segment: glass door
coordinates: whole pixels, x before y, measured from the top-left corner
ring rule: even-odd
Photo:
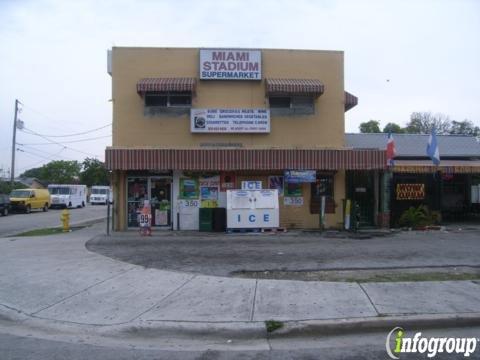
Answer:
[[[165,227],[170,228],[172,219],[171,218],[171,190],[172,178],[155,177],[151,177],[150,180],[150,194],[151,204],[152,222],[152,226],[161,227]]]
[[[148,199],[148,177],[133,177],[127,179],[127,227],[139,227],[138,216],[143,206],[144,200]]]

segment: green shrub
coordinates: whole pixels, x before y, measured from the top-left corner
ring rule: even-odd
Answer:
[[[431,217],[429,214],[428,207],[421,205],[416,208],[415,207],[411,207],[407,210],[400,216],[399,223],[400,226],[414,228],[429,225],[431,222]]]

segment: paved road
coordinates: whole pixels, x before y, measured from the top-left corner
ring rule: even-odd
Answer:
[[[96,346],[78,342],[74,343],[46,340],[30,337],[15,336],[8,334],[0,334],[0,351],[3,360],[47,360],[56,359],[81,360],[85,359],[94,360],[155,360],[165,359],[172,360],[229,360],[266,359],[285,360],[289,359],[302,360],[332,359],[353,360],[361,359],[376,360],[388,359],[385,348],[385,333],[366,333],[313,338],[307,339],[302,338],[275,340],[269,340],[270,350],[246,350],[242,351],[226,350],[187,351],[177,350],[158,350],[145,348]],[[423,336],[448,337],[478,337],[480,333],[480,328],[470,328],[454,329],[450,328],[422,331]],[[476,349],[468,358],[460,354],[437,354],[434,359],[480,359],[480,349]],[[402,354],[401,359],[427,359],[426,354],[409,354]]]
[[[235,271],[298,270],[347,269],[407,267],[451,266],[465,265],[470,266],[480,266],[480,231],[476,230],[462,231],[404,232],[389,236],[367,239],[352,239],[326,238],[316,234],[251,235],[247,236],[220,234],[212,236],[206,236],[201,233],[187,234],[160,234],[149,238],[141,237],[136,233],[117,234],[109,238],[101,236],[91,240],[86,244],[88,249],[119,260],[151,268],[185,271],[210,275],[227,276]]]
[[[61,224],[60,219],[61,210],[55,209],[51,209],[45,213],[41,211],[33,211],[29,214],[17,213],[8,215],[7,217],[0,217],[0,237],[15,234],[33,229],[60,226]],[[92,206],[88,205],[84,208],[70,209],[71,222],[72,224],[78,222],[106,217],[107,208],[106,206],[98,205]]]

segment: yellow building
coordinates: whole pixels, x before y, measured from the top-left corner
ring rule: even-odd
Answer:
[[[146,199],[151,201],[153,226],[175,229],[199,229],[199,208],[206,207],[226,208],[226,190],[252,186],[279,190],[279,226],[287,228],[318,228],[321,197],[325,196],[326,227],[340,227],[343,221],[343,200],[345,196],[345,171],[384,169],[385,155],[381,150],[353,150],[345,147],[344,113],[357,104],[357,98],[344,90],[344,60],[342,51],[258,49],[140,48],[114,47],[108,54],[109,72],[112,78],[113,124],[113,144],[106,151],[106,167],[111,170],[115,197],[115,229],[120,230],[138,226],[138,214]]]

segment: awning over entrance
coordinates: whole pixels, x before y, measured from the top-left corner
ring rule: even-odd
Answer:
[[[347,111],[354,107],[358,104],[358,98],[352,94],[346,91],[345,92],[345,111]]]
[[[428,160],[395,160],[395,164],[393,168],[393,172],[404,173],[433,173],[439,171],[446,173],[480,173],[480,160],[441,160],[440,165],[438,166],[433,165],[432,161]]]
[[[342,150],[320,149],[297,150],[291,149],[159,149],[125,148],[106,148],[106,167],[110,170],[201,170],[218,171],[241,170],[273,170],[296,169],[329,170],[360,170],[383,169],[386,163],[385,150],[354,150],[348,149]]]
[[[196,78],[142,78],[137,84],[137,92],[142,95],[146,92],[152,92],[150,91],[161,92],[168,92],[172,91],[177,92],[190,92],[194,93],[196,88]]]
[[[324,86],[319,80],[313,79],[266,79],[266,91],[268,95],[312,95],[317,97],[323,94],[324,90]]]

